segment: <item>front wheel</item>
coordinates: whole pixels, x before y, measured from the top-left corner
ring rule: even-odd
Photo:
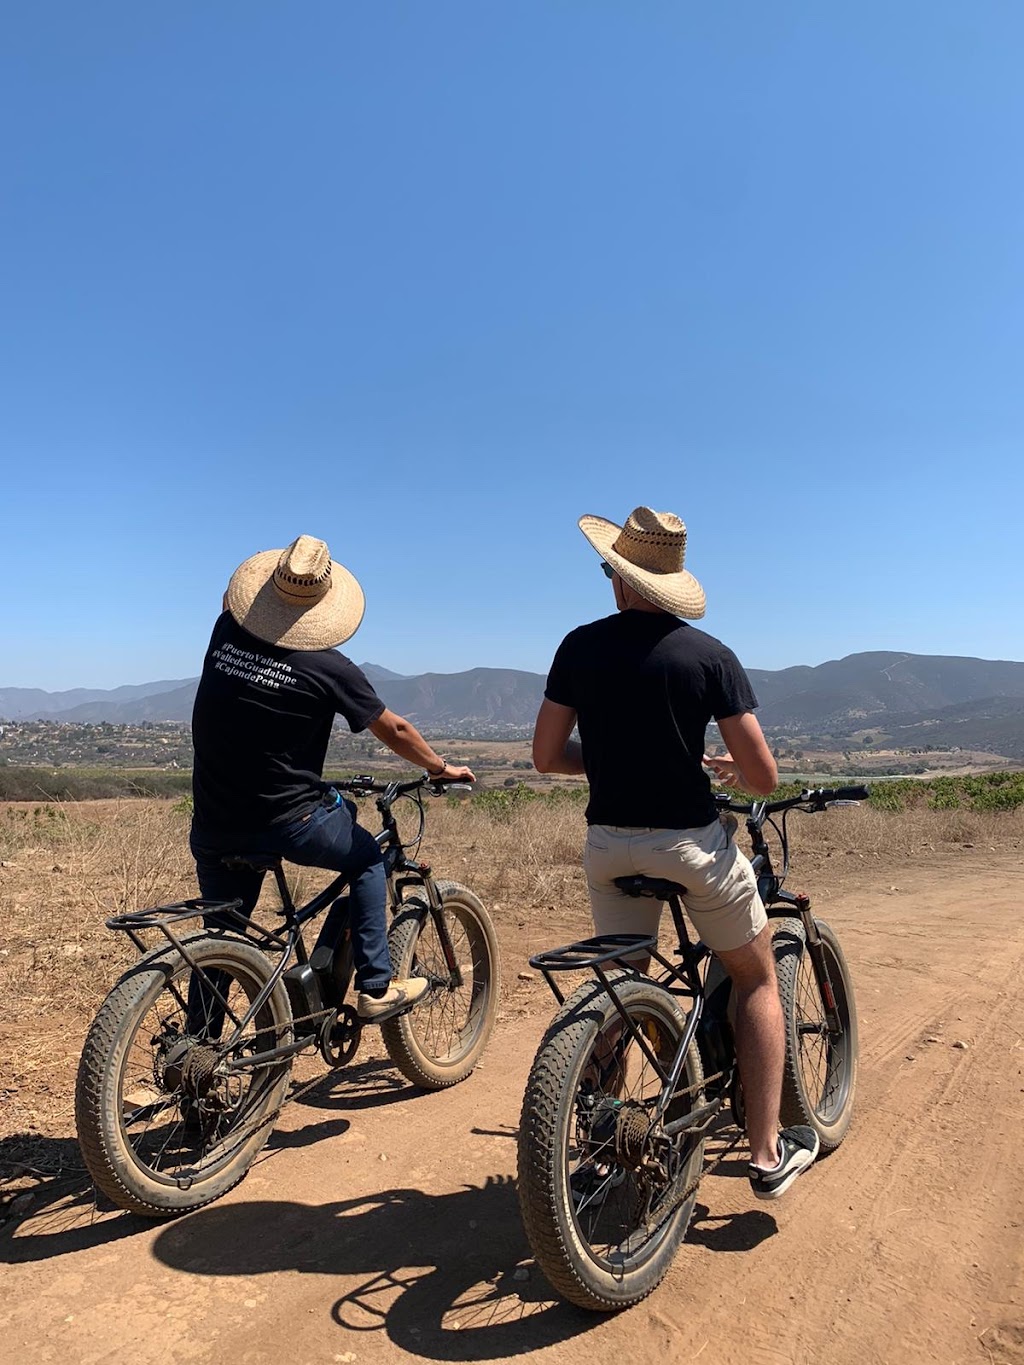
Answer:
[[[823,921],[816,921],[835,998],[839,1030],[830,1032],[812,961],[806,944],[801,921],[785,918],[773,930],[773,942],[785,1026],[786,1056],[781,1111],[783,1125],[810,1125],[818,1135],[823,1153],[836,1149],[846,1135],[852,1119],[858,1065],[858,1028],[853,986],[846,960],[834,931]]]
[[[639,1302],[663,1280],[692,1215],[703,1161],[704,1131],[686,1128],[670,1136],[663,1130],[703,1103],[703,1073],[696,1043],[690,1043],[676,1095],[661,1121],[651,1119],[664,1085],[650,1057],[668,1074],[686,1031],[686,1018],[672,995],[649,980],[626,970],[609,975],[619,1002],[646,1047],[629,1032],[600,981],[586,983],[570,996],[547,1030],[535,1058],[524,1097],[518,1146],[518,1193],[526,1234],[540,1267],[555,1290],[573,1304],[595,1311],[617,1311]]]
[[[271,978],[272,965],[253,944],[228,937],[199,935],[183,943],[219,998],[193,977],[188,963],[173,947],[150,953],[126,972],[104,1001],[87,1035],[78,1070],[75,1107],[79,1143],[87,1167],[97,1187],[118,1206],[146,1216],[165,1217],[194,1210],[221,1196],[242,1179],[269,1136],[288,1082],[290,1060],[259,1060],[292,1039],[291,1015],[286,992],[280,980],[250,1020],[244,1018]]]
[[[381,1024],[382,1039],[394,1064],[410,1082],[428,1090],[441,1090],[460,1082],[472,1072],[486,1047],[496,1017],[500,980],[499,948],[493,924],[483,905],[473,892],[455,882],[439,881],[435,884],[442,903],[441,913],[454,954],[455,974],[447,961],[437,922],[425,898],[415,897],[405,902],[393,922],[387,939],[395,977],[426,976],[429,990],[412,1009]]]

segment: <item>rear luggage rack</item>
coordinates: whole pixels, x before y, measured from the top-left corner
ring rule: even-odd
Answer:
[[[172,927],[194,919],[204,919],[206,931],[216,934],[227,930],[249,938],[263,948],[286,947],[286,939],[280,934],[248,919],[241,911],[242,900],[221,901],[202,898],[186,900],[121,914],[106,919],[105,924],[110,930],[126,932],[141,954],[149,950],[141,934],[149,930],[159,930],[164,936],[191,964],[191,960]]]
[[[630,934],[607,934],[586,939],[532,956],[529,960],[530,965],[544,972],[587,969],[641,951],[651,953],[657,946],[657,936]]]
[[[586,939],[532,956],[529,960],[531,966],[541,971],[548,985],[559,1004],[564,1004],[565,996],[556,983],[552,974],[563,971],[592,969],[617,1003],[617,998],[602,967],[608,962],[618,962],[627,967],[631,964],[621,961],[628,955],[642,953],[657,956],[657,937],[637,934],[607,934]]]

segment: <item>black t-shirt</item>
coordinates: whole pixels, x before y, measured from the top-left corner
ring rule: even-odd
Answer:
[[[711,636],[668,614],[628,610],[583,626],[568,634],[558,649],[548,677],[545,697],[576,711],[590,796],[586,813],[587,823],[679,829],[706,826],[716,815],[709,779],[701,767],[707,723],[754,710],[758,705],[747,676],[732,651]]]
[[[254,833],[304,815],[318,803],[323,792],[322,771],[334,716],[340,713],[356,734],[382,715],[384,705],[359,667],[335,649],[308,651],[281,648],[249,635],[225,610],[214,626],[195,701],[192,722],[194,749],[194,826],[206,836]]]

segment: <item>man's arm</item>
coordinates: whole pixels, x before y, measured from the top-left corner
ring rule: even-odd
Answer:
[[[413,724],[386,708],[381,715],[367,727],[374,736],[402,758],[434,776],[474,782],[476,777],[468,767],[449,765],[420,734]]]
[[[542,702],[535,726],[533,742],[533,763],[538,772],[582,775],[585,771],[583,763],[581,743],[570,739],[576,720],[576,711],[572,708],[556,703],[545,698]]]
[[[704,756],[704,763],[713,770],[721,783],[728,787],[737,787],[757,795],[768,796],[775,788],[778,781],[777,764],[768,746],[758,721],[750,711],[717,721],[719,729],[728,751],[724,756],[712,757]]]

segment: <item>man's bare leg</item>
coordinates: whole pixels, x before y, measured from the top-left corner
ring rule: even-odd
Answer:
[[[752,1163],[765,1169],[773,1168],[779,1160],[778,1129],[785,1054],[784,1021],[779,997],[770,926],[766,926],[756,938],[742,948],[716,953],[733,981],[736,1000],[735,1042],[742,1083]]]

